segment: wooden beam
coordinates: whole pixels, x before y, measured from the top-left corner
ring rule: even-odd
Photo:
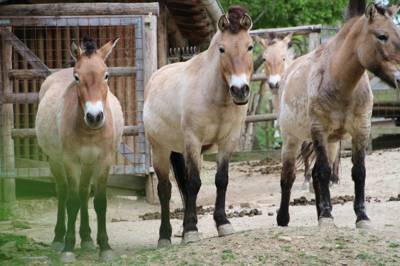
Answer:
[[[0,35],[7,41],[9,41],[16,51],[34,68],[39,69],[49,74],[51,73],[47,66],[26,46],[23,42],[8,29],[4,27],[0,27]]]
[[[42,70],[38,69],[13,69],[7,72],[10,78],[15,79],[21,80],[26,79],[36,79],[43,78],[47,77],[47,71]],[[111,77],[133,76],[137,71],[136,67],[109,67],[108,70]],[[62,69],[49,69],[51,74]]]
[[[256,73],[252,75],[251,81],[263,81],[267,80],[267,78],[265,74],[266,73]]]
[[[35,128],[20,128],[16,129],[12,129],[11,134],[12,138],[31,138],[36,137],[36,132]],[[133,126],[125,126],[124,128],[123,135],[126,136],[136,136],[140,133],[143,133],[144,131],[143,125],[137,125]]]
[[[248,123],[264,122],[273,121],[277,119],[277,115],[275,114],[260,114],[256,115],[253,115],[247,116],[245,122]]]
[[[0,9],[0,16],[62,16],[97,15],[146,15],[150,13],[157,15],[159,14],[159,8],[158,3],[154,2],[155,3],[65,3],[43,4],[30,4],[8,5],[2,5]]]
[[[252,35],[266,35],[272,33],[276,34],[277,35],[286,35],[290,33],[293,33],[299,35],[304,35],[309,34],[313,32],[319,33],[323,29],[325,29],[320,25],[308,25],[306,26],[289,27],[283,28],[277,28],[259,29],[250,31],[251,36]]]
[[[157,38],[158,60],[158,68],[159,68],[167,64],[168,56],[168,39],[167,24],[167,20],[168,10],[166,6],[164,1],[160,1],[160,14],[157,20]]]

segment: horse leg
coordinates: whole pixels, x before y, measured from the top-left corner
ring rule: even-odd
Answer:
[[[90,183],[92,175],[92,171],[87,167],[83,167],[81,176],[79,189],[80,203],[80,218],[81,216],[80,225],[80,231],[79,231],[81,239],[81,248],[87,250],[93,250],[96,248],[91,237],[91,230],[89,224],[88,205],[89,193]]]
[[[332,184],[338,184],[339,182],[339,170],[341,155],[341,142],[339,142],[339,148],[337,149],[337,153],[335,159],[334,163],[333,161],[333,166],[331,180]]]
[[[183,243],[187,243],[194,242],[200,240],[197,227],[197,222],[196,205],[197,195],[200,189],[201,185],[200,173],[201,157],[201,145],[197,138],[193,136],[187,136],[185,140],[185,152],[184,157],[185,161],[186,181],[186,188],[187,200],[185,205],[185,209],[183,225],[184,229],[183,240],[182,238]]]
[[[57,162],[51,160],[49,161],[51,171],[55,179],[58,201],[57,216],[57,220],[54,232],[55,232],[55,236],[52,244],[52,248],[57,251],[61,251],[64,247],[65,235],[66,231],[65,218],[66,207],[67,193],[67,183],[63,165]]]
[[[75,256],[73,252],[75,245],[76,240],[75,235],[75,225],[78,212],[80,207],[80,203],[78,189],[78,185],[79,175],[80,169],[73,165],[67,166],[66,164],[66,169],[68,185],[67,208],[68,221],[67,224],[67,230],[65,240],[65,245],[63,251],[61,255],[61,262],[66,263],[75,262]]]
[[[309,146],[309,142],[304,142],[302,143],[301,152],[301,156],[304,163],[304,178],[303,189],[308,189],[309,187],[310,182],[311,178],[310,161],[310,154],[309,149],[306,148]]]
[[[174,152],[171,152],[170,159],[171,164],[173,169],[175,179],[177,183],[181,196],[183,208],[185,208],[186,203],[187,199],[186,189],[185,188],[186,186],[185,181],[186,183],[185,168],[185,162],[183,154]],[[179,236],[183,236],[183,224],[180,229],[178,234]]]
[[[319,207],[320,211],[319,218],[319,222],[320,226],[327,225],[333,225],[333,218],[331,214],[332,208],[330,196],[329,185],[332,173],[331,168],[331,164],[329,160],[327,148],[327,142],[322,133],[316,128],[312,128],[311,132],[313,143],[314,150],[316,154],[315,169],[315,176],[318,180],[320,196]]]
[[[97,217],[97,243],[100,249],[100,259],[104,261],[109,261],[113,259],[113,253],[110,246],[108,242],[108,237],[106,227],[106,221],[107,199],[106,192],[108,175],[109,173],[109,167],[107,163],[107,167],[102,168],[104,169],[99,169],[99,172],[93,175],[94,180],[95,184],[94,206]]]
[[[229,162],[234,146],[237,142],[228,140],[228,142],[226,143],[219,144],[219,149],[217,161],[217,172],[215,178],[215,184],[217,189],[217,193],[214,213],[213,217],[216,224],[219,236],[223,236],[233,234],[234,230],[229,220],[227,219],[225,210],[226,194],[228,183],[229,178],[228,174],[229,168]]]
[[[290,220],[289,211],[289,206],[291,191],[292,186],[295,180],[295,166],[296,156],[300,146],[300,141],[293,137],[289,136],[285,136],[282,149],[282,162],[281,179],[280,183],[281,187],[281,199],[280,206],[277,217],[277,222],[279,226],[287,226]]]
[[[315,197],[316,205],[317,215],[317,219],[319,219],[321,213],[320,206],[320,188],[318,180],[317,172],[316,167],[316,165],[315,164],[312,170],[312,176],[313,186]]]
[[[355,191],[354,210],[357,217],[356,223],[356,227],[361,228],[370,228],[370,221],[366,213],[365,206],[365,180],[366,176],[365,161],[366,151],[368,143],[368,137],[363,135],[361,136],[353,137],[352,146],[352,161],[353,165],[352,170],[352,178],[354,182],[355,186]]]
[[[172,228],[170,222],[170,209],[171,187],[171,183],[169,177],[169,163],[170,151],[162,149],[153,149],[153,166],[155,171],[158,178],[158,184],[157,189],[160,202],[161,206],[161,223],[159,233],[158,247],[163,247],[171,245],[171,240]]]

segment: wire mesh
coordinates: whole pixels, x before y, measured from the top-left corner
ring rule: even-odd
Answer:
[[[11,23],[8,29],[51,70],[69,67],[72,61],[70,53],[71,42],[79,43],[86,34],[94,39],[98,47],[117,37],[121,38],[107,61],[108,67],[129,67],[136,70],[133,75],[115,76],[111,75],[109,82],[110,91],[120,100],[122,108],[126,126],[142,125],[143,89],[143,20],[141,16],[104,16],[100,17],[25,17],[21,18],[9,17]],[[32,178],[49,177],[50,173],[46,155],[41,151],[35,136],[21,137],[11,136],[13,130],[28,131],[34,129],[38,103],[29,103],[18,98],[14,104],[3,104],[0,121],[1,149],[0,159],[2,163],[2,171],[0,175],[4,177],[17,177]],[[8,92],[17,95],[37,94],[44,79],[37,76],[9,76],[9,71],[26,70],[34,69],[22,55],[16,49],[8,47],[9,41],[2,37],[2,61],[6,60],[8,64],[2,64],[1,73],[2,89],[6,87],[11,88]],[[147,152],[143,129],[136,136],[124,136],[110,174],[147,174],[149,167],[146,163]],[[12,142],[13,151],[6,151],[1,143]],[[5,168],[4,164],[13,161],[14,165]],[[11,50],[7,52],[3,46]],[[4,171],[11,168],[13,171]]]

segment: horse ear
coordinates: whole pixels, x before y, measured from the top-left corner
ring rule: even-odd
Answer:
[[[388,8],[387,11],[388,15],[392,17],[395,17],[399,11],[400,10],[400,6],[398,3],[397,5],[393,5]]]
[[[365,12],[365,16],[371,21],[373,20],[377,13],[377,10],[374,3],[370,3],[367,7]]]
[[[79,58],[83,52],[83,51],[78,45],[77,46],[75,42],[72,42],[70,50],[70,54],[74,61],[77,62]]]
[[[240,24],[244,29],[249,30],[252,28],[253,24],[251,17],[246,13],[241,19],[240,22]]]
[[[222,31],[226,30],[230,23],[229,20],[226,15],[222,15],[219,20],[218,23],[218,27],[221,32],[224,32]]]
[[[261,44],[265,49],[268,45],[267,41],[263,38],[262,38],[257,35],[255,35],[254,37],[253,35],[253,40],[257,43]]]
[[[116,37],[116,38],[111,41],[110,41],[101,47],[97,52],[101,55],[104,60],[106,60],[111,53],[113,49],[116,45],[119,40],[119,37]]]
[[[288,46],[290,48],[292,45],[292,41],[293,33],[291,33],[287,35],[283,40]]]

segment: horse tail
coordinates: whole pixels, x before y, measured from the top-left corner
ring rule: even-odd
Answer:
[[[170,158],[170,162],[172,166],[174,174],[175,179],[177,183],[181,196],[183,203],[185,203],[185,197],[186,199],[185,190],[186,183],[185,172],[185,163],[184,156],[180,153],[175,152],[171,152]],[[185,206],[185,204],[182,205]]]
[[[366,5],[366,1],[364,0],[349,0],[349,2],[345,12],[345,19],[346,21],[354,17],[363,15],[365,13]]]
[[[316,158],[312,143],[313,142],[304,141],[302,144],[300,152],[297,157],[296,164],[296,168],[299,168],[306,164],[304,163],[308,160],[309,165],[312,165]],[[339,173],[341,158],[340,154],[342,142],[340,140],[339,144],[339,147],[337,156],[333,164],[332,170],[331,181],[336,184],[339,182]]]

